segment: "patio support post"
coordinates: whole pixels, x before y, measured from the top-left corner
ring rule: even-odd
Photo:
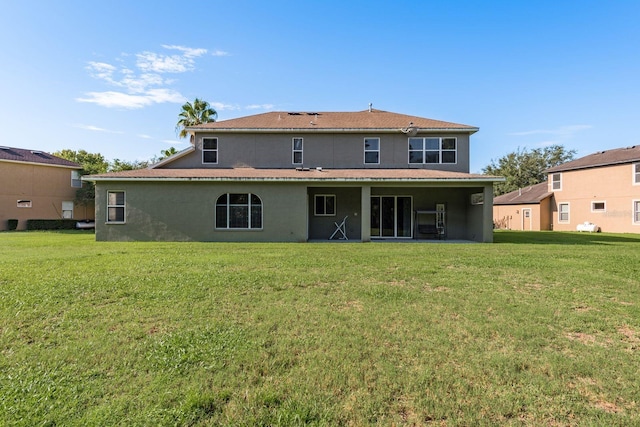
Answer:
[[[371,187],[367,185],[363,185],[361,188],[361,238],[362,242],[370,242],[371,240]]]
[[[483,205],[483,231],[482,242],[487,243],[493,243],[493,184],[489,184],[484,186]]]

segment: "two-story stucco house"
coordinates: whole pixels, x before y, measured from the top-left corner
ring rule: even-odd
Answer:
[[[75,163],[41,151],[2,146],[0,150],[0,230],[8,230],[8,220],[18,220],[17,229],[21,230],[26,228],[26,221],[30,219],[55,219],[80,217],[86,220],[86,213],[82,210],[78,212],[79,207],[74,205],[74,201],[77,189],[82,185],[80,177],[81,166]],[[94,212],[89,212],[92,218]]]
[[[192,146],[147,169],[95,175],[85,178],[96,183],[96,240],[300,241],[340,238],[359,241],[379,239],[458,239],[485,242],[492,242],[492,184],[502,178],[469,173],[470,136],[479,130],[475,127],[371,109],[357,112],[271,112],[190,127]]]
[[[547,169],[547,181],[537,185],[496,197],[494,201],[494,218],[497,226],[518,230],[548,230],[573,231],[580,230],[591,231],[598,229],[605,232],[628,233],[640,233],[640,146],[622,148],[602,151]]]
[[[587,222],[596,224],[601,231],[621,233],[640,233],[640,146],[629,147],[602,151],[563,164],[547,170],[549,190],[554,194],[552,220],[553,230],[576,230],[579,225]]]

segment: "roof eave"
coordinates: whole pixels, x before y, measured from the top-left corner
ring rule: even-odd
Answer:
[[[4,162],[21,164],[41,166],[59,167],[60,168],[74,169],[78,170],[82,169],[82,166],[78,165],[79,166],[66,165],[56,164],[50,163],[36,162],[16,160],[4,159],[0,159],[0,162]]]
[[[236,133],[327,133],[370,133],[374,132],[379,133],[404,133],[397,128],[216,128],[192,127],[187,129],[188,131],[199,132]],[[420,128],[417,133],[439,132],[442,133],[465,133],[472,134],[478,132],[480,128]]]
[[[377,178],[365,177],[359,178],[303,177],[299,178],[283,177],[113,177],[83,176],[81,180],[92,182],[178,182],[200,181],[221,182],[232,182],[236,181],[249,182],[339,182],[368,182],[411,183],[422,183],[463,182],[486,183],[504,182],[505,178],[499,177],[448,178]]]

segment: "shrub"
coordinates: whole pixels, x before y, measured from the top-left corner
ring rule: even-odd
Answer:
[[[9,219],[8,222],[8,230],[13,231],[11,230],[16,230],[18,225],[18,219]]]
[[[77,222],[77,220],[73,219],[31,219],[27,221],[27,230],[67,230],[74,229]]]

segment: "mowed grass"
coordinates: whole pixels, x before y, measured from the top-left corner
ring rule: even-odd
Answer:
[[[253,244],[191,243],[96,243],[91,233],[0,232],[0,424],[14,426],[81,426],[102,425],[153,426],[426,425],[449,426],[490,425],[540,425],[640,425],[640,235],[496,232],[494,244],[385,243]]]

